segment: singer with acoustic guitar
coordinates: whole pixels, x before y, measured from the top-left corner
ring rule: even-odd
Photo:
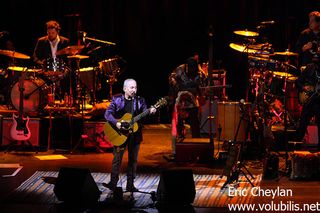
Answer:
[[[107,121],[107,125],[105,127],[106,136],[112,134],[112,131],[119,131],[119,136],[121,135],[120,131],[122,130],[129,130],[131,133],[130,126],[130,121],[122,121],[121,118],[125,115],[131,114],[133,117],[142,113],[145,114],[154,114],[156,111],[156,107],[152,107],[148,109],[144,98],[136,96],[137,88],[137,82],[133,79],[127,79],[124,81],[123,88],[124,94],[120,94],[113,96],[110,104],[106,111],[104,116]],[[124,152],[127,146],[128,148],[128,156],[127,179],[126,191],[134,192],[139,190],[134,186],[134,179],[136,174],[138,154],[140,146],[142,139],[142,130],[141,125],[139,122],[137,127],[135,124],[131,134],[129,133],[127,138],[124,143],[118,141],[114,143],[113,154],[112,169],[110,182],[105,186],[108,188],[113,191],[114,191],[117,185],[119,178],[120,169]],[[110,128],[111,126],[115,129]],[[124,137],[126,135],[122,135]]]

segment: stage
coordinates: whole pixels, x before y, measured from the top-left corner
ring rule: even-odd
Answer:
[[[51,150],[35,152],[31,151],[18,151],[12,150],[6,153],[3,150],[0,154],[1,190],[1,212],[14,212],[22,209],[26,212],[63,212],[63,208],[59,207],[56,203],[44,202],[40,202],[34,194],[31,195],[25,194],[27,199],[13,199],[12,196],[17,193],[17,189],[23,190],[27,183],[31,181],[32,177],[40,172],[39,178],[53,174],[52,177],[56,176],[61,167],[80,168],[88,168],[96,179],[100,173],[100,182],[96,181],[105,196],[110,192],[100,184],[108,181],[108,175],[111,171],[112,153],[110,149],[104,149],[105,153],[99,153],[96,149],[88,148],[79,148],[73,153],[63,150]],[[219,179],[225,168],[226,164],[226,159],[217,159],[217,148],[218,142],[215,138],[215,154],[212,153],[213,160],[209,162],[200,163],[196,161],[172,162],[167,161],[164,156],[171,153],[171,127],[167,124],[151,124],[145,125],[144,132],[144,140],[141,146],[138,163],[138,176],[143,177],[147,174],[156,175],[158,178],[162,171],[166,169],[191,169],[194,177],[197,195],[195,201],[198,205],[192,207],[192,212],[228,212],[228,206],[211,205],[199,204],[199,195],[207,194],[203,201],[221,196],[220,188],[226,180],[226,176]],[[277,204],[281,202],[287,205],[308,203],[312,204],[318,202],[320,193],[319,180],[302,180],[298,181],[290,179],[290,175],[282,175],[280,171],[284,165],[284,159],[280,157],[279,168],[279,174],[277,178],[271,179],[262,178],[263,174],[263,160],[258,158],[246,151],[244,163],[248,169],[257,179],[253,181],[258,190],[291,190],[293,195],[283,196],[279,194],[272,197],[265,195],[250,196],[241,194],[230,194],[219,200],[230,199],[224,202],[243,204],[262,204],[271,205],[271,203]],[[115,205],[110,204],[106,205],[105,201],[101,201],[97,212],[102,212],[137,211],[136,208],[128,207],[128,209],[119,208]],[[238,189],[247,190],[252,188],[243,176],[240,175],[241,183]],[[127,160],[127,155],[125,155],[121,173],[124,174],[126,170]],[[156,191],[159,179],[155,179],[153,184],[149,184],[152,190]],[[156,208],[149,207],[143,211],[152,212],[161,212]],[[229,185],[224,191],[226,194],[232,185]],[[14,174],[18,167],[22,169]]]

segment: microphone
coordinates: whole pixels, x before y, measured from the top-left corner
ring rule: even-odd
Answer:
[[[136,95],[136,93],[134,91],[131,96],[132,99],[134,99]]]
[[[79,34],[82,34],[82,39],[84,44],[86,39],[87,33],[88,32],[82,31],[78,31]]]
[[[245,105],[245,100],[243,99],[242,98],[239,102],[240,111],[243,112],[245,112],[244,103]]]
[[[9,32],[7,31],[3,31],[1,32],[0,33],[0,38],[6,35],[9,35]]]
[[[262,24],[264,25],[267,24],[274,24],[276,22],[273,20],[269,20],[271,21],[263,21],[259,23]]]

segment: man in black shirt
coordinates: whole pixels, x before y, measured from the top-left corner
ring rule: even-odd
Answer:
[[[316,11],[314,11],[309,14],[309,27],[303,31],[301,33],[296,44],[296,50],[299,54],[300,66],[305,66],[310,63],[313,62],[318,62],[319,60],[320,55],[318,50],[320,45],[320,12]]]

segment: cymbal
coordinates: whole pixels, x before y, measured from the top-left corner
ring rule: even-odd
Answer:
[[[90,72],[95,70],[96,69],[98,68],[94,67],[83,67],[85,68],[80,68],[79,71],[82,72]]]
[[[79,53],[84,47],[84,45],[75,45],[73,46],[69,46],[63,49],[57,51],[56,55],[75,55]]]
[[[72,56],[67,56],[67,58],[72,59],[85,59],[89,58],[89,56],[83,55],[70,55]]]
[[[39,72],[42,70],[40,69],[32,69],[25,67],[11,66],[9,66],[8,69],[14,71],[23,72],[21,71],[28,72]]]
[[[291,56],[298,56],[298,53],[290,52],[291,51],[286,51],[284,52],[275,52],[272,54],[276,55]]]
[[[240,31],[234,31],[235,34],[249,37],[254,37],[259,35],[259,33],[252,31],[242,30],[238,30]]]
[[[234,43],[230,43],[229,46],[233,49],[237,51],[246,53],[255,54],[260,54],[265,55],[270,53],[268,51],[262,50],[253,49],[244,45]]]
[[[274,60],[269,58],[268,54],[267,57],[250,56],[249,54],[248,58],[251,59],[259,61],[276,61]]]
[[[21,59],[30,59],[30,56],[17,52],[9,50],[0,50],[0,54],[3,55],[14,58]]]
[[[272,71],[273,76],[275,77],[282,78],[286,78],[290,81],[295,81],[298,77],[293,75],[293,74],[288,73],[286,72],[276,71]]]

